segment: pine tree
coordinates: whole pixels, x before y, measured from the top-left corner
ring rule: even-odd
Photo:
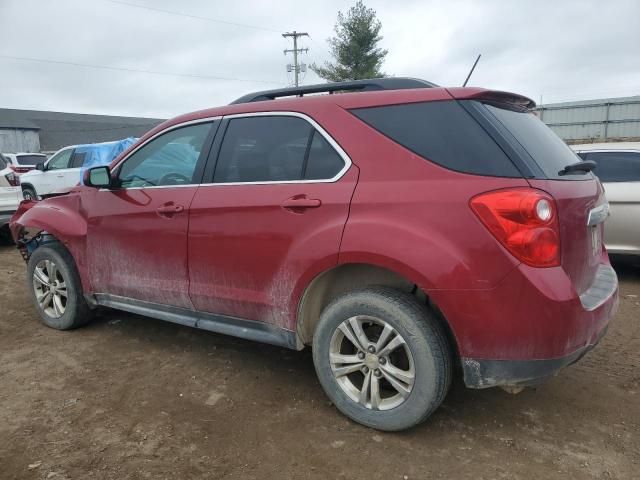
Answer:
[[[383,38],[380,34],[382,23],[377,19],[375,10],[366,7],[362,0],[358,0],[355,6],[351,7],[346,14],[339,12],[337,22],[334,28],[335,36],[327,40],[336,63],[326,62],[321,66],[314,64],[310,67],[318,76],[329,81],[340,81],[382,77],[386,75],[380,70],[383,61],[388,52],[376,46]]]

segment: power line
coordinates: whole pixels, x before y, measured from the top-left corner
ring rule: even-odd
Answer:
[[[0,55],[1,58],[23,61],[54,64],[99,69],[141,73],[155,75],[170,76],[186,78],[194,78],[227,81],[236,81],[256,83],[281,84],[281,82],[252,79],[247,79],[232,77],[225,77],[208,75],[185,73],[164,72],[160,71],[136,69],[132,68],[93,64],[56,60],[27,57]]]
[[[271,29],[271,28],[254,25],[246,24],[213,18],[195,15],[152,7],[136,4],[118,0],[105,0],[111,3],[123,5],[157,12],[189,18],[212,22],[236,26],[238,27],[254,29],[279,33],[279,30]]]

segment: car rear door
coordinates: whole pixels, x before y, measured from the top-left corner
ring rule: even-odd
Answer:
[[[340,242],[357,176],[357,170],[341,147],[317,124],[305,115],[293,113],[234,115],[225,119],[220,130],[225,134],[216,139],[206,174],[209,182],[198,189],[191,206],[189,236],[190,297],[197,310],[252,320],[264,321],[287,329],[293,329],[297,298],[301,287],[321,271],[337,263]]]
[[[213,133],[219,122],[209,120],[171,128],[164,131],[136,149],[113,169],[113,187],[83,196],[88,219],[87,244],[87,261],[92,292],[103,296],[100,300],[105,304],[115,301],[138,301],[185,308],[192,308],[188,290],[187,237],[189,218],[189,208],[202,176],[202,168],[207,155]]]
[[[616,253],[636,253],[640,251],[640,151],[597,151],[585,152],[580,155],[586,160],[592,160],[596,162],[597,166],[594,172],[600,179],[604,186],[606,197],[610,204],[611,214],[605,225],[605,243],[609,251]]]

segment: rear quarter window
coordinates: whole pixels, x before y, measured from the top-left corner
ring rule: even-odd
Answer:
[[[479,175],[505,177],[518,177],[522,176],[509,158],[486,131],[456,101],[439,101],[352,109],[351,113],[381,133],[425,159],[452,170]]]
[[[5,158],[5,157],[0,154],[0,170],[7,168],[8,163]]]

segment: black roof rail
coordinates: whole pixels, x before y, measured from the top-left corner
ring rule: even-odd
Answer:
[[[235,100],[230,104],[237,104],[271,100],[282,97],[293,96],[301,96],[314,93],[322,93],[326,92],[331,93],[339,91],[360,91],[393,90],[438,87],[433,83],[419,79],[404,77],[388,77],[384,78],[368,79],[350,81],[326,83],[255,92],[243,96]]]

